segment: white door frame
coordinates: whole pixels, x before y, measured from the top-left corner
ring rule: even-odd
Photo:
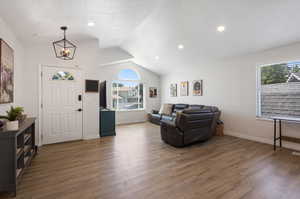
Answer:
[[[42,71],[43,67],[68,68],[82,71],[83,70],[79,67],[77,66],[71,67],[73,66],[66,66],[56,65],[58,66],[51,65],[39,64],[38,71],[38,137],[38,146],[42,146],[43,145],[43,141],[42,123],[43,125],[42,117],[43,113],[42,104],[42,91],[43,87],[42,82]],[[83,105],[84,96],[83,87],[83,78],[81,74],[81,78],[79,81],[81,82],[82,100],[82,107]],[[84,121],[83,116],[83,111],[82,113],[82,134],[81,139],[85,138],[84,137],[84,131],[83,133],[84,128],[83,121]]]

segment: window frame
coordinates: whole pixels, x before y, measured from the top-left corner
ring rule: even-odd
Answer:
[[[272,65],[270,64],[266,65],[258,65],[256,68],[256,118],[261,118],[265,119],[266,118],[262,117],[261,110],[261,68],[267,66]]]
[[[143,108],[131,109],[119,109],[118,103],[119,105],[119,101],[117,99],[117,104],[115,109],[113,106],[113,96],[111,99],[112,109],[118,112],[124,112],[129,111],[127,112],[134,111],[143,111],[146,109],[146,105],[145,84],[143,81],[141,81],[140,75],[136,70],[128,68],[124,68],[126,69],[121,69],[118,74],[118,80],[113,80],[111,84],[111,96],[115,95],[114,94],[113,84],[116,83],[134,83],[138,84],[138,93],[140,90],[140,86],[142,83],[143,87],[143,104],[142,102]],[[119,79],[119,75],[123,70],[127,70],[128,69],[134,71],[139,79],[135,80],[125,79]],[[140,99],[141,99],[139,93],[138,95],[138,105],[139,107],[141,103],[139,103]],[[119,93],[119,87],[117,87],[117,97]]]
[[[67,71],[63,71],[61,70],[56,72],[51,76],[51,80],[54,81],[75,81],[75,78],[73,74]],[[71,76],[67,78],[66,78],[60,73],[62,73],[68,74]],[[54,79],[54,76],[58,76],[58,79]],[[71,78],[73,79],[70,79]]]
[[[267,64],[260,64],[256,66],[256,119],[261,120],[266,120],[271,121],[273,120],[262,115],[261,110],[261,92],[262,88],[261,81],[261,69],[264,67],[275,65],[285,64],[294,63],[300,63],[300,61],[299,60],[295,61],[296,60],[292,61],[281,61],[273,63]]]

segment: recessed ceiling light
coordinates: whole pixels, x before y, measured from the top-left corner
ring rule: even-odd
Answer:
[[[218,26],[217,29],[218,32],[224,32],[226,28],[224,27],[226,26]]]
[[[159,60],[160,57],[159,56],[155,56],[155,59],[158,60]]]
[[[88,21],[88,26],[91,27],[95,26],[95,23],[91,21],[89,23]]]
[[[178,49],[181,49],[179,50],[184,49],[184,45],[180,44],[178,45]]]

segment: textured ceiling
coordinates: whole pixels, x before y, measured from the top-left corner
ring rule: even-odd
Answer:
[[[120,45],[150,13],[157,7],[158,1],[156,0],[69,0],[0,0],[0,15],[16,33],[18,38],[22,41],[27,43],[36,42],[48,42],[60,38],[62,34],[59,27],[66,24],[69,28],[68,33],[69,37],[76,41],[94,38],[99,39],[101,48]],[[88,27],[87,24],[90,20],[96,23],[95,27]]]

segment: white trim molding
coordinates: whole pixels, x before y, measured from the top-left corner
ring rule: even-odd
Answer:
[[[88,140],[95,139],[99,139],[100,137],[100,135],[98,134],[94,134],[92,135],[84,135],[83,140]]]

